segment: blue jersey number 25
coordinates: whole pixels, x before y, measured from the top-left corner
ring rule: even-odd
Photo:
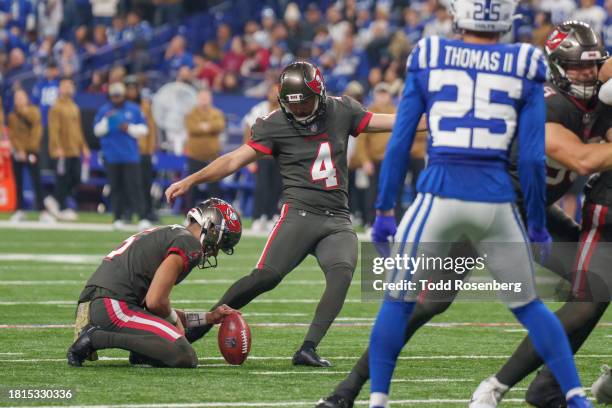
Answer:
[[[466,71],[450,69],[437,69],[430,72],[428,86],[429,92],[440,92],[443,87],[456,87],[456,101],[437,101],[433,103],[429,111],[429,124],[433,147],[448,147],[486,149],[506,150],[513,138],[517,123],[517,113],[514,105],[492,102],[491,97],[492,92],[501,92],[506,94],[512,99],[519,99],[522,92],[522,82],[519,78],[479,72],[474,80]],[[482,120],[502,120],[505,125],[505,132],[494,132],[488,127],[477,127],[477,123],[483,124]],[[456,119],[457,127],[453,130],[441,130],[440,122],[444,119]]]

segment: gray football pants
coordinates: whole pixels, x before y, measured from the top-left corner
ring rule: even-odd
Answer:
[[[310,254],[315,256],[325,276],[326,287],[317,307],[305,340],[317,346],[325,335],[342,308],[357,263],[357,238],[348,216],[336,215],[321,215],[294,208],[289,204],[283,204],[280,217],[269,236],[254,270],[233,284],[214,307],[223,304],[239,309],[261,294],[273,289]],[[206,326],[189,330],[186,336],[191,343],[207,333],[212,326]]]
[[[91,338],[94,349],[118,348],[131,351],[145,357],[150,364],[160,367],[185,368],[193,368],[197,366],[198,360],[194,349],[176,327],[141,307],[121,301],[109,298],[97,298],[90,302],[90,323],[99,328],[92,333]]]

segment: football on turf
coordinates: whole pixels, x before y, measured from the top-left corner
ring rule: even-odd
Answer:
[[[221,324],[218,333],[218,343],[220,351],[223,356],[228,363],[234,365],[240,365],[246,360],[251,348],[251,334],[249,326],[240,314],[236,313],[226,316]]]

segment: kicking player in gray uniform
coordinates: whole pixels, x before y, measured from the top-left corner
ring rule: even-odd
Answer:
[[[252,129],[252,136],[248,143],[219,158],[203,169],[170,186],[166,192],[167,199],[171,202],[197,184],[217,181],[265,155],[272,155],[279,165],[283,184],[283,202],[280,217],[269,236],[261,255],[252,273],[242,278],[231,286],[218,303],[239,309],[259,295],[276,287],[286,275],[299,265],[310,254],[314,255],[325,275],[326,287],[302,346],[293,356],[293,364],[327,367],[331,364],[316,354],[317,346],[342,308],[356,266],[357,256],[357,239],[349,219],[347,147],[349,135],[358,136],[362,131],[374,132],[391,131],[395,116],[368,112],[351,97],[326,97],[324,81],[318,68],[308,62],[296,62],[287,66],[280,75],[279,94],[280,108],[257,120]],[[210,325],[186,332],[188,340],[195,341],[207,333]]]
[[[81,366],[85,359],[97,359],[93,355],[97,349],[119,348],[131,351],[130,360],[131,364],[144,363],[161,367],[193,368],[197,366],[197,355],[185,336],[183,329],[205,323],[213,325],[221,322],[225,316],[236,312],[223,304],[210,313],[186,312],[171,308],[169,297],[173,286],[184,280],[195,266],[205,267],[216,265],[216,256],[219,250],[230,254],[241,236],[241,224],[239,216],[228,203],[217,199],[209,199],[190,210],[187,216],[189,226],[174,225],[152,228],[131,236],[107,255],[88,281],[79,298],[76,327],[77,339],[68,350],[67,357],[70,366]]]

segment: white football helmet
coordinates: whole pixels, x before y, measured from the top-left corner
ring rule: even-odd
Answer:
[[[456,29],[473,31],[477,32],[500,33],[504,33],[508,31],[512,28],[513,21],[518,17],[514,14],[518,3],[517,0],[450,0],[450,12],[453,18],[453,22]]]

